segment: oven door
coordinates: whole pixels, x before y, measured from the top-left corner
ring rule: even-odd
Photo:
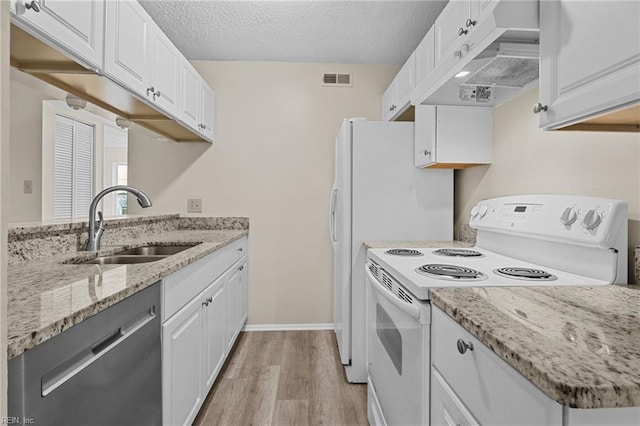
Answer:
[[[367,281],[367,321],[368,367],[370,385],[374,388],[385,422],[390,425],[413,425],[428,424],[429,409],[429,320],[419,321],[420,312],[429,314],[430,310],[419,307],[417,299],[410,303],[402,299],[381,284],[366,266]]]

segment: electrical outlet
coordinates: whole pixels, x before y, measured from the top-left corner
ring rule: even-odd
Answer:
[[[202,211],[202,200],[200,199],[188,199],[187,202],[187,212],[192,213],[201,213]]]
[[[33,184],[32,180],[24,180],[23,185],[23,190],[24,194],[32,194],[33,192]]]

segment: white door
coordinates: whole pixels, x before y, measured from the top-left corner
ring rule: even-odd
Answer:
[[[436,162],[437,158],[436,132],[437,112],[437,107],[430,105],[415,105],[415,119],[414,155],[415,167],[424,167]]]
[[[180,425],[191,424],[197,413],[202,401],[203,370],[202,365],[203,342],[202,335],[202,318],[203,312],[201,307],[202,297],[197,297],[162,325],[162,350],[163,358],[162,362],[163,402],[163,423],[173,425]]]
[[[421,324],[418,319],[419,315],[418,301],[409,302],[400,298],[385,287],[375,278],[367,268],[367,299],[369,304],[367,311],[368,372],[382,409],[384,418],[389,425],[413,425],[428,424],[429,408],[429,324]]]
[[[640,28],[638,24],[640,15],[640,1],[606,1],[592,0],[588,1],[540,1],[540,78],[539,89],[540,103],[548,108],[540,113],[540,127],[546,129],[557,128],[582,118],[606,112],[617,107],[640,100]]]
[[[201,114],[202,134],[208,139],[213,141],[214,133],[214,91],[203,81],[201,81],[201,109],[200,107]]]
[[[434,34],[435,30],[432,26],[416,49],[415,54],[415,58],[416,80],[415,84],[416,86],[420,85],[434,68]]]
[[[478,426],[479,424],[472,415],[447,384],[443,377],[434,369],[432,373],[431,388],[431,426]]]
[[[331,237],[334,253],[334,324],[341,362],[345,365],[349,365],[351,358],[351,148],[352,126],[350,121],[345,120],[341,127],[335,143],[335,178],[331,196],[331,210],[330,215],[332,222]]]
[[[135,92],[146,99],[149,88],[150,38],[149,32],[152,28],[152,20],[137,1],[119,0],[111,0],[106,2],[105,51],[104,69],[106,74]]]
[[[199,113],[201,92],[200,85],[201,78],[198,73],[188,61],[185,57],[181,57],[181,64],[182,68],[181,77],[182,80],[181,87],[180,117],[183,122],[193,129],[197,130],[201,130]]]
[[[39,12],[21,7],[18,11],[17,21],[31,29],[35,29],[46,38],[53,41],[94,69],[102,69],[103,55],[104,0],[75,1],[71,0],[39,0],[40,8]],[[16,0],[12,0],[11,5],[15,7]]]
[[[239,311],[238,315],[239,323],[238,327],[241,329],[247,320],[248,316],[248,257],[245,257],[245,259],[238,268],[239,270],[239,301],[238,305],[239,307]]]
[[[225,310],[224,287],[221,277],[204,291],[202,304],[203,316],[203,337],[204,345],[203,360],[204,376],[205,380],[203,393],[206,394],[213,384],[223,364],[226,352],[225,337]]]
[[[394,115],[397,114],[409,104],[411,92],[415,86],[415,51],[402,67],[394,79],[397,85],[397,107],[394,111]]]
[[[434,24],[435,50],[435,66],[439,67],[445,60],[453,57],[454,46],[460,37],[459,31],[462,27],[462,23],[468,18],[468,13],[469,9],[468,0],[461,0],[459,1],[453,1],[448,3],[436,20]]]
[[[178,105],[179,97],[181,62],[182,55],[164,33],[154,24],[152,24],[153,28],[151,32],[153,36],[151,43],[152,49],[150,77],[150,83],[154,90],[153,94],[149,94],[149,99],[153,101],[163,110],[173,116],[178,116]]]

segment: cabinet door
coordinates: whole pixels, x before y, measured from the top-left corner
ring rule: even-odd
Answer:
[[[237,302],[239,298],[239,270],[234,266],[227,274],[227,280],[225,284],[226,312],[225,310],[225,329],[227,352],[228,353],[232,346],[235,340],[238,320],[238,304]]]
[[[409,105],[411,92],[415,86],[415,51],[405,63],[398,73],[394,80],[397,86],[397,107],[394,111],[394,116],[405,110],[408,105]]]
[[[154,24],[152,24],[151,54],[150,84],[154,89],[155,93],[149,95],[151,100],[162,109],[173,116],[178,116],[178,106],[180,82],[181,59],[182,55],[164,33]]]
[[[205,377],[203,394],[206,395],[212,386],[219,371],[223,364],[226,352],[225,337],[225,304],[223,279],[222,277],[217,280],[204,292],[203,297],[205,301],[203,307],[203,337],[204,347],[203,357],[204,379]]]
[[[547,110],[540,112],[540,128],[553,129],[578,120],[600,114],[640,99],[640,30],[638,24],[640,13],[640,1],[606,1],[593,0],[580,2],[566,1],[540,1],[540,80],[539,85],[540,103],[547,106]]]
[[[200,101],[201,109],[200,107],[202,129],[201,133],[210,140],[213,140],[214,132],[214,91],[203,81],[201,81],[201,94]]]
[[[434,369],[432,369],[431,420],[430,424],[433,426],[467,426],[478,425],[478,422],[474,419],[472,415],[446,383],[440,374]]]
[[[453,1],[448,3],[436,20],[434,24],[435,52],[435,66],[438,67],[446,59],[452,57],[455,45],[460,36],[458,32],[468,17],[469,5],[469,0],[462,0],[458,1]]]
[[[239,285],[240,289],[239,294],[239,314],[238,312],[239,323],[238,327],[240,331],[248,319],[248,258],[246,258],[239,267],[240,271],[239,280]]]
[[[394,114],[395,104],[396,102],[397,86],[395,78],[384,93],[382,97],[382,101],[381,118],[384,121],[390,121]]]
[[[148,15],[137,1],[117,0],[106,1],[105,46],[105,55],[104,68],[106,74],[146,99],[149,87],[149,78],[150,48],[149,44],[152,21]]]
[[[163,416],[163,424],[180,425],[191,424],[197,413],[202,402],[203,369],[202,364],[203,343],[202,336],[202,297],[197,297],[162,325],[162,349]]]
[[[104,12],[105,4],[104,0],[77,1],[71,0],[40,0],[40,11],[36,12],[32,9],[27,9],[23,6],[23,2],[12,0],[10,5],[17,10],[17,22],[33,30],[46,39],[62,47],[65,51],[79,59],[87,65],[95,69],[102,69],[103,56]]]
[[[492,162],[493,109],[489,108],[446,106],[438,106],[436,125],[437,162],[441,163],[466,164],[487,164]]]
[[[200,86],[201,78],[198,73],[188,61],[185,57],[181,58],[182,67],[181,78],[182,78],[181,91],[180,95],[181,97],[180,107],[181,111],[180,118],[183,122],[192,128],[199,131],[201,130],[199,118],[200,98],[201,91]]]
[[[436,106],[424,105],[415,105],[415,112],[414,161],[416,167],[424,167],[432,164],[436,162]]]
[[[415,50],[415,71],[416,69],[415,85],[418,86],[425,80],[427,76],[434,68],[435,61],[434,50],[434,35],[435,31],[433,26]]]

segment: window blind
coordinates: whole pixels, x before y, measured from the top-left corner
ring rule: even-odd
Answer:
[[[55,123],[54,166],[54,218],[73,218],[87,216],[93,195],[93,161],[94,127],[78,121],[56,114]]]

